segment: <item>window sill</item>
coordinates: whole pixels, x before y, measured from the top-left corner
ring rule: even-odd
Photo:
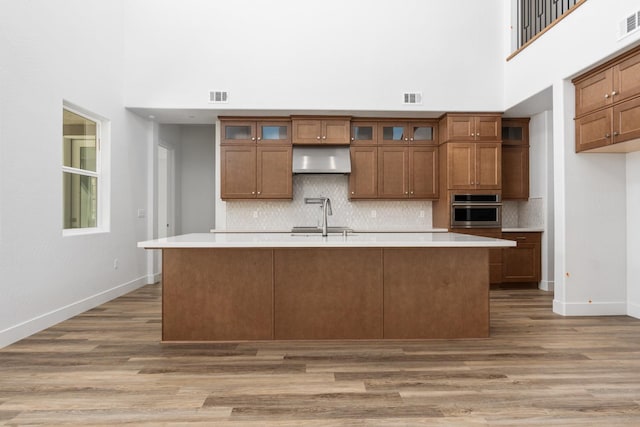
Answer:
[[[92,235],[99,234],[104,234],[109,233],[109,229],[95,227],[93,228],[87,228],[67,229],[63,229],[62,233],[63,237],[76,236]]]

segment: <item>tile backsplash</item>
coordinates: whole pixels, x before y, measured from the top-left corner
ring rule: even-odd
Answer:
[[[330,197],[333,215],[328,217],[328,226],[348,226],[357,230],[423,230],[432,228],[432,203],[428,201],[348,201],[348,175],[293,175],[293,201],[226,201],[226,222],[228,230],[256,230],[261,231],[278,230],[287,231],[293,226],[315,226],[320,224],[322,211],[320,205],[308,205],[304,203],[304,197]]]
[[[518,227],[525,228],[533,228],[544,227],[544,222],[543,211],[544,207],[542,198],[531,198],[526,201],[503,201],[502,219],[503,227],[506,228],[514,228]]]

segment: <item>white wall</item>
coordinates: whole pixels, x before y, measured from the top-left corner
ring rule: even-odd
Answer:
[[[604,0],[590,0],[520,53],[505,65],[505,104],[508,108],[553,85],[553,113],[555,224],[555,293],[554,311],[564,314],[623,314],[627,312],[627,239],[636,239],[640,237],[627,223],[627,188],[635,178],[626,178],[626,155],[575,154],[574,116],[575,108],[574,88],[569,79],[638,42],[639,34],[617,41],[618,22],[629,13],[638,9],[637,1],[627,0],[612,2]]]
[[[204,0],[133,0],[127,2],[126,105],[133,107],[174,108],[212,108],[207,99],[210,90],[227,90],[231,93],[227,109],[287,110],[438,111],[466,110],[501,111],[503,107],[503,54],[500,48],[502,40],[503,0],[424,1],[420,0],[328,0],[311,5],[295,0],[276,0],[267,2],[259,0],[216,1]],[[423,91],[424,105],[409,108],[401,106],[401,94],[405,91]]]
[[[545,230],[542,237],[542,266],[540,288],[544,290],[553,290],[554,284],[554,259],[553,196],[554,175],[553,166],[553,124],[551,111],[545,111],[532,117],[529,125],[530,139],[530,201],[541,199],[541,209],[542,222]]]
[[[215,129],[213,125],[190,125],[181,127],[180,147],[181,155],[181,163],[180,172],[181,178],[179,203],[181,211],[181,234],[200,232],[206,232],[215,227],[215,201],[218,196],[215,192],[216,173],[214,148]]]
[[[640,238],[640,221],[637,220],[640,218],[640,152],[628,154],[626,159],[627,183],[627,235],[629,236],[627,240],[627,282],[628,314],[640,319]]]
[[[29,2],[3,2],[0,17],[0,128],[2,139],[0,162],[0,304],[0,347],[108,300],[145,283],[146,266],[144,250],[136,248],[136,242],[146,238],[146,218],[137,218],[137,210],[146,206],[147,167],[147,122],[123,109],[123,2],[74,0],[58,2],[34,0]],[[67,100],[111,120],[111,232],[84,236],[62,237],[62,152],[61,145],[63,100]],[[118,269],[112,268],[115,257],[120,261]]]

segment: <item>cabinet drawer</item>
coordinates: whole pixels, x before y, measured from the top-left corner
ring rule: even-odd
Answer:
[[[503,232],[502,238],[506,240],[512,240],[518,242],[518,244],[523,243],[541,243],[541,232]]]

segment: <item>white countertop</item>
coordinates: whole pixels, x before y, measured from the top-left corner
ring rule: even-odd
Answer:
[[[341,235],[332,235],[325,237],[318,234],[303,234],[295,235],[291,233],[230,233],[195,233],[142,242],[138,242],[138,247],[149,249],[178,248],[244,248],[329,247],[451,247],[457,248],[464,247],[515,247],[517,242],[507,240],[444,232],[427,233],[353,233],[345,237]]]

